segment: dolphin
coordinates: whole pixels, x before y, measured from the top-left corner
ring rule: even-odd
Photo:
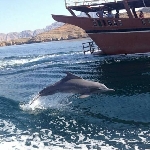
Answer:
[[[89,96],[93,93],[100,93],[110,91],[114,91],[114,89],[110,89],[105,86],[105,85],[98,82],[97,82],[86,80],[73,74],[69,72],[63,72],[67,74],[67,76],[62,79],[54,84],[46,87],[38,93],[38,94],[32,101],[30,105],[38,98],[42,96],[46,96],[54,94],[58,92],[65,93],[71,93],[80,94],[80,98],[85,98]]]

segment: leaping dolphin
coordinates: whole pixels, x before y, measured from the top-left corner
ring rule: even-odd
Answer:
[[[89,81],[75,75],[69,72],[64,72],[68,75],[62,79],[54,84],[46,87],[38,93],[38,94],[32,101],[30,105],[38,98],[41,96],[46,96],[54,94],[58,92],[67,93],[73,93],[80,94],[80,98],[85,98],[89,96],[90,96],[90,94],[98,92],[99,93],[110,91],[114,91],[114,89],[110,89],[105,86],[105,85],[98,82]]]

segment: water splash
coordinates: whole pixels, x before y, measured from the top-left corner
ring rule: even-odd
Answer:
[[[30,105],[34,103],[36,100],[40,98],[40,95],[38,95],[34,97],[30,104]]]
[[[40,97],[39,95],[33,96],[29,102],[20,104],[20,108],[24,111],[29,112],[31,114],[36,114],[44,110],[48,109],[52,109],[63,110],[67,108],[72,102],[71,100],[70,102],[70,98],[68,94],[58,94],[60,93],[49,96],[45,97]]]
[[[42,106],[40,99],[41,98],[37,98],[35,102],[31,104],[31,103],[34,99],[35,98],[31,99],[28,103],[22,103],[19,105],[22,110],[27,112],[31,114],[36,114],[44,110],[45,109],[44,106]]]

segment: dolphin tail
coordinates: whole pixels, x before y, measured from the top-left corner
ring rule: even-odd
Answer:
[[[34,97],[30,104],[30,105],[41,96],[39,95],[38,95]]]

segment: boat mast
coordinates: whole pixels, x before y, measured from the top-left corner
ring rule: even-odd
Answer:
[[[123,3],[129,17],[129,18],[133,18],[133,15],[132,14],[129,6],[127,0],[123,0]]]
[[[69,8],[67,4],[68,4],[67,1],[68,0],[65,0],[65,6],[68,11],[74,16],[76,17],[75,13],[73,12],[71,8]]]

